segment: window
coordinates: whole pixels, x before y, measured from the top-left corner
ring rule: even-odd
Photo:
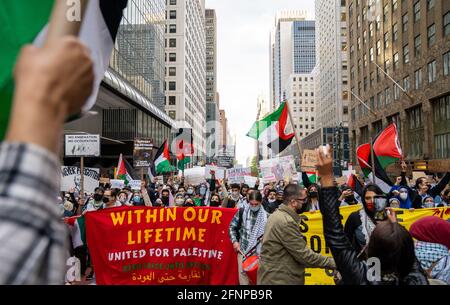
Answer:
[[[417,90],[421,88],[422,84],[422,69],[419,69],[415,71],[415,89]]]
[[[169,111],[169,117],[170,117],[175,120],[176,118],[176,111]]]
[[[443,18],[443,30],[444,36],[446,36],[450,34],[450,12],[449,12],[445,14]]]
[[[359,36],[357,39],[357,49],[360,50],[361,50],[361,39]]]
[[[393,0],[392,8],[394,12],[398,7],[398,1],[397,0]]]
[[[177,3],[177,1],[175,0],[170,0],[170,3],[168,4],[172,5],[176,5]]]
[[[169,47],[174,48],[176,47],[176,39],[171,38],[170,40],[169,38]]]
[[[367,91],[368,81],[367,77],[364,77],[363,85],[364,87],[364,91]]]
[[[367,65],[367,56],[365,53],[363,56],[364,67],[368,66]]]
[[[175,91],[176,89],[176,82],[172,81],[170,81],[169,84],[169,91]]]
[[[403,60],[404,64],[410,63],[409,62],[409,46],[407,45],[406,44],[403,48]]]
[[[400,96],[400,88],[396,85],[394,85],[394,98],[395,102],[397,100],[399,100]]]
[[[397,53],[395,53],[394,56],[394,69],[395,71],[398,67],[399,58],[399,54]]]
[[[403,81],[403,86],[404,90],[409,91],[410,89],[410,80],[409,76],[408,76],[404,78]]]
[[[386,50],[389,46],[389,32],[386,32],[384,35],[384,49]]]
[[[387,3],[384,7],[383,12],[383,21],[386,23],[388,19],[388,5]]]
[[[372,46],[369,51],[370,62],[373,62],[374,60],[374,51]]]
[[[410,129],[414,129],[421,128],[422,126],[422,118],[421,107],[415,107],[409,111],[409,117]]]
[[[381,53],[381,42],[379,39],[376,44],[377,51],[377,55],[378,57]]]
[[[397,41],[398,37],[398,26],[396,22],[393,26],[393,41]]]
[[[408,13],[407,13],[403,15],[402,18],[402,28],[403,32],[406,32],[408,27]]]
[[[446,76],[450,74],[450,51],[443,55],[443,62],[444,76]]]
[[[369,38],[370,38],[374,37],[374,24],[372,21],[369,25]]]
[[[376,109],[381,109],[381,108],[383,105],[383,93],[381,92],[377,94],[377,100]]]
[[[427,0],[427,10],[431,10],[434,6],[435,4],[435,0]]]
[[[432,24],[432,25],[428,27],[428,47],[430,47],[434,45],[435,41],[435,34],[436,30],[435,28],[435,24]]]
[[[363,32],[363,44],[367,44],[367,32],[365,29]]]
[[[374,72],[371,72],[370,75],[370,86],[372,87],[374,84]]]
[[[176,97],[174,96],[169,96],[169,105],[176,105]]]
[[[449,158],[450,156],[450,148],[449,150],[450,144],[450,133],[436,135],[434,135],[434,142],[435,146],[434,153],[436,158],[440,159]]]
[[[419,35],[415,37],[414,42],[414,48],[415,56],[418,57],[421,53],[421,36]]]
[[[176,62],[176,53],[169,53],[169,62]]]
[[[391,88],[389,87],[385,89],[385,104],[387,105],[391,103],[392,102],[391,97]]]
[[[169,67],[169,76],[176,76],[176,67]]]
[[[170,10],[169,13],[169,19],[176,19],[176,12],[178,11],[174,10]]]
[[[176,33],[176,24],[170,24],[169,27],[169,33]]]
[[[414,13],[414,22],[416,22],[420,20],[420,1],[417,1],[414,5],[413,9]]]
[[[376,29],[379,30],[381,29],[381,19],[380,15],[377,15],[376,18]]]
[[[387,74],[390,75],[390,71],[391,73],[390,69],[391,65],[390,66],[390,61],[389,59],[385,61],[384,65],[384,69]]]
[[[428,63],[428,80],[430,84],[436,80],[437,73],[436,62],[434,59],[432,62]]]

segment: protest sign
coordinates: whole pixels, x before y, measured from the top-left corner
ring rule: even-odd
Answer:
[[[218,179],[224,179],[225,177],[226,168],[217,167],[217,166],[206,165],[205,170],[205,179],[211,179],[211,176],[210,171],[214,171],[215,173],[215,178]]]
[[[313,150],[305,150],[307,149],[303,150],[302,157],[301,170],[304,172],[315,172],[316,170],[315,166],[317,163],[317,156],[315,151]]]
[[[141,180],[133,180],[129,181],[128,187],[129,186],[130,186],[132,190],[140,190],[141,188]]]
[[[112,189],[116,188],[118,189],[122,189],[125,185],[125,181],[123,180],[115,179],[111,179],[110,181],[111,187]]]
[[[204,174],[205,176],[205,167],[195,167],[193,168],[185,169],[184,172],[185,184],[187,185],[191,184],[192,185],[197,185],[206,181],[205,180]]]
[[[247,167],[248,168],[232,168],[227,170],[227,178],[229,183],[244,183],[244,176],[251,176],[251,168]]]
[[[237,210],[233,209],[204,207],[170,208],[163,209],[150,207],[121,207],[110,209],[106,209],[86,214],[86,223],[87,241],[95,270],[96,274],[96,283],[102,285],[238,285],[238,278],[237,257],[228,236],[228,227]]]
[[[96,157],[100,156],[100,135],[80,134],[75,135],[65,135],[65,157]]]
[[[142,138],[135,138],[134,142],[133,159],[133,166],[136,168],[147,168],[151,166],[152,157],[153,141],[152,139]]]
[[[296,175],[295,161],[292,155],[289,156],[259,161],[260,167],[260,171],[263,179],[265,183],[283,180],[289,181],[292,177]]]
[[[61,180],[60,191],[67,191],[71,188],[75,188],[75,192],[80,192],[81,185],[81,181],[80,168],[71,166],[61,166]],[[100,170],[96,168],[88,168],[84,167],[84,191],[90,193],[94,192],[95,188],[99,186],[100,174]]]
[[[314,252],[327,256],[332,256],[329,248],[327,247],[323,233],[323,227],[322,214],[318,212],[314,213],[307,212],[302,214],[302,218],[300,226],[300,230],[305,237],[308,245]],[[414,210],[400,209],[395,209],[399,223],[409,229],[412,223],[423,217],[435,215],[446,220],[450,218],[450,207],[444,208],[418,209]],[[305,285],[333,285],[334,282],[332,274],[332,270],[311,268],[307,268],[305,271]],[[357,211],[362,208],[358,205],[353,206],[340,207],[340,213],[343,217],[342,224],[344,224],[351,213]]]
[[[250,188],[254,188],[256,184],[258,178],[257,177],[249,176],[245,176],[243,177],[244,179],[244,183],[248,185]]]

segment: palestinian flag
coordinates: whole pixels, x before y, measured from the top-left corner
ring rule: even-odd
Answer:
[[[391,180],[388,176],[386,172],[387,166],[394,163],[399,161],[402,157],[402,152],[399,141],[397,129],[395,123],[392,123],[378,134],[373,140],[372,145],[374,151],[375,161],[374,163],[375,167],[376,178],[376,182],[385,193],[389,192],[393,184]]]
[[[2,0],[0,7],[0,40],[2,44],[0,51],[0,140],[4,138],[9,118],[14,90],[13,71],[19,52],[24,45],[32,43],[38,46],[43,46],[46,38],[47,26],[53,8],[54,0]],[[91,56],[94,62],[95,82],[93,92],[83,107],[83,111],[87,111],[95,104],[100,84],[107,69],[124,8],[127,4],[127,0],[89,0],[84,17],[79,37],[91,50]]]
[[[66,218],[65,221],[68,225],[72,240],[72,244],[74,249],[80,246],[87,245],[86,241],[86,237],[85,216],[83,215],[79,216],[75,216]]]
[[[348,178],[348,179],[346,184],[351,187],[353,191],[359,195],[361,198],[362,194],[362,191],[364,187],[359,180],[354,174],[351,174]]]
[[[177,168],[180,170],[184,170],[186,165],[191,162],[190,156],[194,155],[193,137],[192,128],[180,128],[177,133],[175,139],[175,153],[177,160]]]
[[[172,172],[173,168],[170,164],[170,154],[168,144],[166,139],[159,149],[156,155],[155,154],[154,165],[156,173],[156,174],[167,173]]]
[[[371,166],[371,157],[370,159],[371,153],[371,145],[368,143],[364,144],[363,144],[356,149],[357,160],[366,178],[367,177],[368,177],[372,171]]]
[[[123,180],[125,181],[125,185],[128,185],[129,181],[134,180],[132,176],[128,173],[122,154],[120,154],[117,170],[114,177],[116,179]]]
[[[251,129],[248,133],[247,136],[255,139],[267,146],[276,154],[280,153],[288,147],[291,143],[295,133],[287,134],[285,132],[288,116],[288,111],[286,103],[284,101],[276,111],[270,114],[263,119],[259,121],[255,122]]]
[[[309,180],[312,183],[316,183],[314,184],[318,183],[318,178],[316,174],[316,172],[306,172],[307,175]]]

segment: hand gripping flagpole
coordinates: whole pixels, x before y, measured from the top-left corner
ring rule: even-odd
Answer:
[[[45,45],[48,46],[56,40],[64,36],[70,35],[73,36],[78,36],[81,26],[83,17],[89,0],[74,0],[70,2],[63,0],[55,0],[54,5],[49,22],[47,35]]]

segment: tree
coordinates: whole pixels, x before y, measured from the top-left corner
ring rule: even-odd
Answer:
[[[255,155],[251,160],[250,164],[251,172],[253,176],[258,176],[258,167],[257,158]]]

